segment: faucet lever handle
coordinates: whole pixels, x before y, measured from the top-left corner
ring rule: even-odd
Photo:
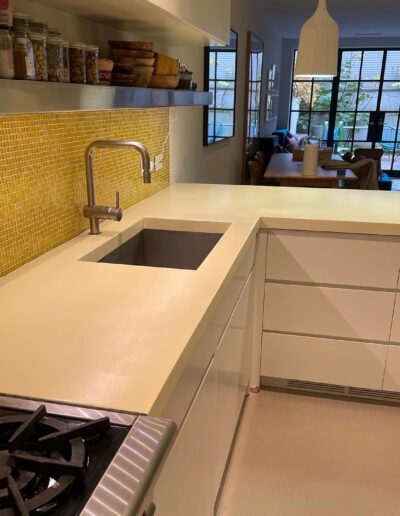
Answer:
[[[116,193],[116,208],[119,209],[120,207],[120,193],[118,190]]]

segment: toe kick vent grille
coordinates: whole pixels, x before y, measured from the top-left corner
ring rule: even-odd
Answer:
[[[271,387],[281,389],[293,390],[307,392],[314,392],[320,394],[332,395],[355,398],[360,398],[380,401],[383,403],[400,403],[400,392],[395,392],[362,388],[353,387],[322,383],[305,381],[292,379],[285,379],[266,377],[261,377],[261,383],[263,387]]]
[[[305,381],[293,380],[289,379],[287,382],[287,387],[289,388],[322,392],[340,394],[346,394],[346,388],[342,386],[338,385],[331,384],[319,383]]]

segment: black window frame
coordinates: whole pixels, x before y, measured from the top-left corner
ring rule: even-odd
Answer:
[[[210,92],[210,82],[214,83],[214,92],[215,97],[213,102],[214,107],[204,106],[203,113],[203,146],[207,146],[224,141],[234,137],[236,132],[236,111],[237,89],[238,63],[238,53],[239,35],[237,31],[230,29],[231,41],[232,43],[232,32],[235,36],[236,44],[234,50],[231,44],[224,46],[211,46],[205,47],[204,56],[204,90]],[[235,79],[217,79],[217,57],[219,53],[235,53]],[[226,82],[233,83],[233,108],[219,109],[216,107],[216,103],[217,84],[219,80],[222,80]],[[217,119],[217,111],[222,111],[233,112],[233,120],[232,135],[228,136],[218,136],[216,133]],[[214,79],[210,78],[210,53],[215,53],[216,57]],[[210,111],[214,111],[214,122],[213,126],[214,130],[212,135],[209,134],[209,117]]]

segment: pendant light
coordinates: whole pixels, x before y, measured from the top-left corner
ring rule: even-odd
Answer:
[[[326,0],[320,0],[317,9],[312,17],[306,21],[301,30],[295,73],[295,78],[329,77],[333,77],[337,75],[339,40],[339,27],[337,23],[330,15],[327,9]]]

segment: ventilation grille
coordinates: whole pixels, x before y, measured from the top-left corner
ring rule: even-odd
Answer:
[[[271,387],[319,393],[320,394],[335,395],[349,397],[355,397],[374,400],[389,403],[400,403],[400,392],[395,392],[343,386],[332,384],[321,383],[289,379],[282,379],[266,377],[262,377],[262,385]]]
[[[287,382],[287,387],[290,388],[297,389],[314,391],[321,392],[339,394],[346,394],[346,388],[342,386],[338,385],[330,384],[318,383],[305,381],[293,380],[289,379]]]

